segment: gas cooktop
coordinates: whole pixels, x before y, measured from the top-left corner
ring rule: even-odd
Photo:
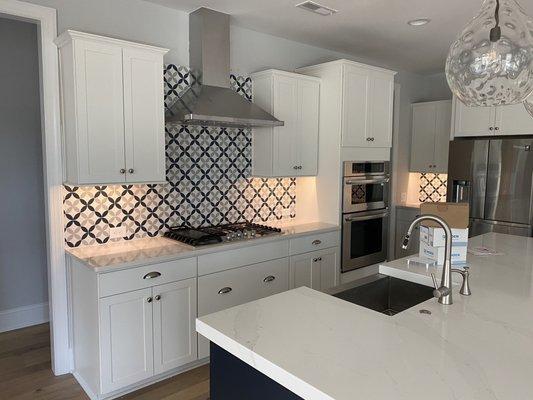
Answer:
[[[247,222],[208,227],[194,228],[184,226],[171,228],[164,236],[171,239],[176,240],[195,247],[204,245],[258,238],[281,233],[281,229],[248,222]]]

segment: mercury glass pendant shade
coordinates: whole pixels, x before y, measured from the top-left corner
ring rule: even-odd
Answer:
[[[522,103],[533,90],[533,21],[515,0],[484,0],[480,12],[464,29],[455,42],[451,45],[445,68],[448,83],[453,93],[467,106],[493,106]]]

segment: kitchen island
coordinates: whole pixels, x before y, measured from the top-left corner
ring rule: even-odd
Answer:
[[[467,256],[471,274],[472,297],[459,296],[459,285],[454,286],[454,305],[444,306],[431,299],[391,317],[344,301],[329,295],[303,287],[202,317],[197,320],[197,332],[210,339],[218,355],[212,360],[215,370],[218,359],[229,359],[239,370],[245,366],[277,385],[287,399],[410,399],[451,399],[474,400],[500,399],[511,400],[532,398],[533,387],[533,238],[490,233],[470,239],[470,247],[484,245],[503,253],[499,256]],[[441,273],[436,268],[408,267],[405,258],[381,265],[380,273],[431,286],[430,272]],[[213,376],[213,388],[217,386],[217,376]]]

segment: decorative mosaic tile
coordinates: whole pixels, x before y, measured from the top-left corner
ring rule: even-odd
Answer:
[[[447,174],[442,174],[422,173],[420,176],[419,201],[422,202],[446,202],[447,184]]]
[[[166,124],[167,183],[148,185],[118,185],[87,187],[64,187],[65,240],[68,247],[106,243],[110,241],[109,234],[110,227],[126,226],[127,236],[119,240],[158,236],[172,226],[187,225],[195,227],[245,221],[265,222],[282,218],[287,215],[295,218],[296,182],[293,178],[273,179],[251,178],[251,129],[191,126]],[[179,93],[188,87],[195,79],[187,68],[169,64],[165,69],[165,105],[171,104]],[[231,76],[231,87],[250,101],[252,94],[251,78]]]

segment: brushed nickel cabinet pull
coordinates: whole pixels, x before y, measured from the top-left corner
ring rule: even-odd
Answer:
[[[322,243],[321,240],[317,240],[319,239],[315,240],[311,243],[316,246],[317,246],[321,244]]]
[[[232,288],[230,287],[225,287],[221,289],[218,292],[218,294],[226,294],[231,292],[232,290]]]
[[[148,303],[150,303],[154,300],[153,299],[152,297],[148,297],[147,300]]]
[[[151,279],[156,278],[162,275],[161,274],[161,273],[156,271],[152,271],[143,276],[143,279]]]
[[[161,298],[161,296],[159,295],[157,295],[153,298],[157,301],[159,301]]]
[[[119,172],[122,174],[125,174],[126,173],[126,169],[122,168],[122,170],[121,168]]]
[[[263,282],[267,283],[271,282],[275,280],[275,276],[270,275],[270,276],[265,277],[263,280]]]
[[[128,173],[133,174],[135,172],[134,169],[130,168],[128,171]]]

